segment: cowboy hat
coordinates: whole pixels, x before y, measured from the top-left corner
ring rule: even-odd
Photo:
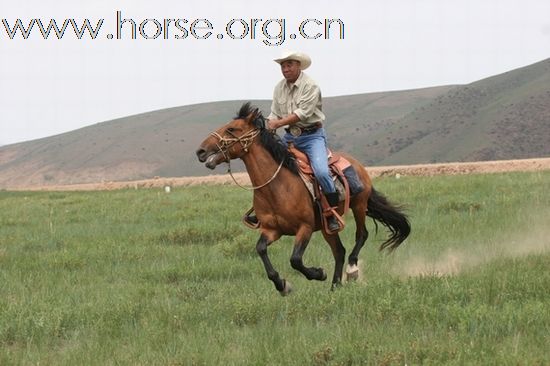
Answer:
[[[279,64],[283,63],[285,61],[292,60],[299,61],[300,63],[300,69],[303,70],[307,69],[311,64],[311,59],[307,54],[299,52],[291,51],[284,51],[280,58],[275,59],[273,60]]]

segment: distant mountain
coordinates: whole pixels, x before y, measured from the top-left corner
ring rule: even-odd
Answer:
[[[330,147],[351,153],[367,165],[405,164],[433,162],[492,160],[550,156],[550,58],[538,63],[466,85],[437,87],[414,90],[397,91],[324,98],[324,110],[327,115],[327,128]],[[232,118],[243,101],[226,101],[185,106],[150,112],[101,123],[52,137],[0,147],[0,187],[59,184],[143,179],[157,176],[195,176],[211,174],[197,161],[194,152],[200,142],[214,129]],[[268,115],[270,102],[265,100],[251,101]]]

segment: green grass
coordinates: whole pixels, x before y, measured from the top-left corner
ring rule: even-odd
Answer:
[[[289,266],[293,238],[283,238],[268,250],[277,270],[293,283],[295,290],[288,298],[278,296],[254,250],[258,233],[244,227],[239,219],[249,206],[252,194],[230,186],[178,188],[169,194],[156,190],[66,193],[0,192],[0,365],[321,365],[484,364],[545,365],[550,363],[550,245],[548,224],[550,217],[550,172],[418,178],[376,179],[375,186],[393,201],[407,204],[413,230],[411,237],[391,256],[376,251],[386,234],[381,229],[376,237],[369,221],[371,236],[362,254],[362,279],[331,292],[329,282],[309,282]],[[328,246],[317,233],[305,254],[306,265],[321,265],[332,274],[334,264]],[[353,239],[352,219],[348,216],[349,227],[342,236],[349,252]]]

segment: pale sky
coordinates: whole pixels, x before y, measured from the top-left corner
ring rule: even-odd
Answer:
[[[89,1],[49,0],[3,1],[0,7],[0,145],[9,144],[54,135],[112,119],[159,109],[212,101],[243,99],[270,99],[274,84],[282,77],[278,65],[272,61],[285,50],[298,50],[308,53],[314,62],[306,72],[320,83],[323,97],[454,84],[464,84],[530,64],[550,57],[550,0],[360,0],[342,1],[315,0],[302,1],[290,0],[185,1],[101,0]],[[32,19],[40,19],[46,28],[52,18],[60,28],[66,19],[74,19],[79,28],[87,18],[95,29],[100,19],[104,20],[94,41],[87,32],[79,41],[70,25],[59,40],[51,30],[49,39],[43,39],[38,23],[34,23],[27,40],[19,32],[10,40],[8,29],[13,29],[18,18],[27,29]],[[137,39],[131,39],[132,25],[129,21],[121,25],[121,39],[117,39],[117,11],[121,11],[122,19],[132,19],[136,25]],[[323,37],[325,19],[339,19],[344,26],[344,39],[340,39],[339,23],[332,23],[328,40]],[[196,39],[190,32],[191,23],[196,19],[196,37],[212,36],[206,39]],[[235,38],[243,36],[247,24],[248,34],[241,39],[231,39],[226,30],[228,22]],[[299,32],[299,24],[305,21],[304,33],[313,39],[304,39]],[[280,37],[283,20],[285,40]],[[265,42],[283,44],[268,47]],[[261,19],[252,26],[251,19]]]

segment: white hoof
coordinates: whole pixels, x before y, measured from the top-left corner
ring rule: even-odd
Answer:
[[[285,280],[284,287],[282,291],[279,291],[282,297],[286,296],[292,292],[292,287],[291,283]]]
[[[352,265],[351,267],[349,264],[346,270],[347,280],[350,281],[354,281],[358,279],[359,277],[359,267],[356,265]]]

